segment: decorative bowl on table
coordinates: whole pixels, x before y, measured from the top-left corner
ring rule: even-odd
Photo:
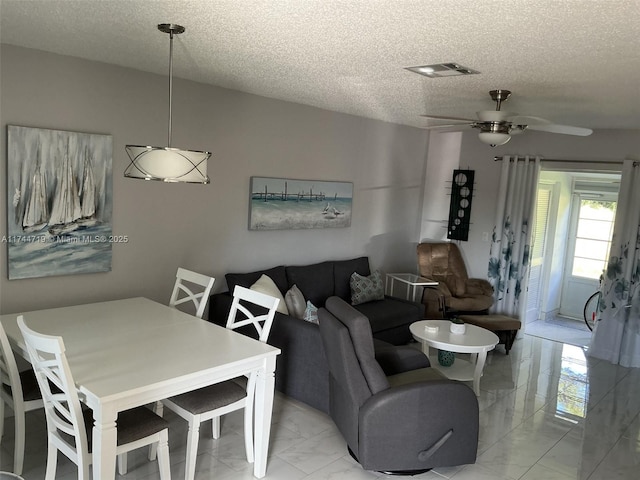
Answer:
[[[454,334],[464,334],[466,331],[466,326],[462,321],[457,319],[453,319],[450,324],[450,332]]]
[[[438,362],[441,366],[445,367],[449,367],[450,366],[454,363],[455,359],[455,353],[450,351],[442,350],[438,350]]]

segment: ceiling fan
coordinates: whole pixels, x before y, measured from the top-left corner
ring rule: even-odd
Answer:
[[[501,104],[511,96],[511,90],[490,90],[489,95],[496,104],[496,110],[485,110],[476,112],[479,120],[452,117],[429,115],[421,115],[427,118],[442,120],[448,120],[462,123],[429,126],[427,129],[462,127],[476,128],[480,130],[479,139],[483,142],[493,147],[506,144],[510,139],[512,135],[520,134],[526,129],[562,134],[582,136],[587,136],[592,133],[592,129],[572,126],[555,124],[545,119],[533,116],[521,116],[513,112],[501,111]]]

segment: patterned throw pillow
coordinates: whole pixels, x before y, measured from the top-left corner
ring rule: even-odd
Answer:
[[[306,321],[317,324],[319,323],[318,318],[318,309],[309,301],[307,301],[306,309],[304,313],[303,319]]]
[[[297,286],[298,285],[294,285],[285,293],[285,302],[290,315],[301,320],[304,316],[306,308],[306,302],[304,297],[302,293]]]
[[[352,306],[375,300],[384,300],[384,287],[381,273],[377,271],[367,277],[362,276],[355,272],[351,275],[350,281]]]

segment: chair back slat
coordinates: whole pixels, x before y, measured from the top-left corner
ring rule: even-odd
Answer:
[[[258,339],[262,342],[266,342],[268,338],[275,314],[280,300],[277,298],[255,291],[237,285],[234,290],[234,297],[227,321],[226,328],[232,329],[236,329],[250,324],[254,326],[258,334]],[[247,306],[254,305],[265,308],[267,312],[263,314],[253,314]]]
[[[14,354],[5,331],[1,323],[0,324],[0,390],[3,395],[6,393],[2,385],[7,385],[11,387],[11,393],[12,401],[22,403],[23,401],[23,392],[18,369]]]
[[[23,316],[18,316],[18,323],[27,347],[28,353],[43,397],[48,431],[51,437],[55,438],[58,448],[71,453],[77,462],[84,463],[83,452],[88,452],[88,444],[86,431],[78,394],[65,353],[64,343],[61,337],[49,336],[34,331],[27,326]],[[61,391],[53,391],[53,385]],[[62,432],[71,438],[63,437]]]
[[[213,277],[208,276],[182,268],[178,268],[176,275],[176,279],[169,304],[172,308],[188,302],[192,302],[195,308],[195,316],[202,318],[210,294],[215,281]],[[204,289],[198,292],[192,290],[193,286],[198,286]]]

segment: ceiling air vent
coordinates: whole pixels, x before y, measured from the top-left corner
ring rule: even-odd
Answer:
[[[479,74],[480,72],[474,70],[460,65],[451,61],[450,63],[446,63],[429,65],[410,67],[404,67],[408,70],[418,74],[432,78],[464,75]]]

